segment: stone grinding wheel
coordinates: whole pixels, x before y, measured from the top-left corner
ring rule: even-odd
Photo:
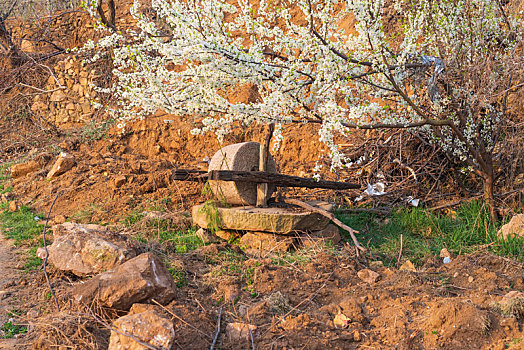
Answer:
[[[256,142],[246,142],[226,146],[219,150],[212,158],[209,165],[209,171],[214,170],[249,171],[258,171],[259,167],[259,162],[260,144]],[[212,191],[219,200],[231,205],[246,205],[255,206],[257,198],[257,184],[238,181],[229,181],[209,180]],[[267,162],[267,172],[276,173],[276,164],[270,153]],[[268,189],[268,198],[272,194],[275,189],[274,185],[269,184]]]

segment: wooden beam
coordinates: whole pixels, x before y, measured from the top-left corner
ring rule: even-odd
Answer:
[[[264,143],[260,144],[259,159],[259,171],[263,172],[267,172],[267,163],[269,156],[269,151],[270,143],[274,130],[274,125],[272,122],[268,127],[268,132],[265,139]],[[268,183],[257,183],[257,198],[256,207],[267,207],[269,187]]]
[[[256,171],[240,171],[218,170],[213,170],[209,172],[193,170],[174,170],[172,177],[173,180],[188,181],[203,181],[210,180],[235,181],[257,183],[269,183],[279,187],[293,187],[320,188],[337,190],[358,189],[362,187],[358,184],[345,182],[341,182],[321,180],[317,181],[311,178],[306,178],[281,174]]]

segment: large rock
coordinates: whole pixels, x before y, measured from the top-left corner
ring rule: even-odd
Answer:
[[[506,239],[513,237],[513,236],[524,237],[524,214],[518,214],[513,216],[509,223],[505,224],[498,232],[499,237]]]
[[[76,302],[89,304],[95,301],[99,302],[101,305],[121,310],[127,310],[135,303],[147,303],[154,299],[161,304],[165,304],[172,300],[175,296],[176,287],[172,278],[164,264],[157,256],[151,253],[144,253],[124,263],[113,270],[102,273],[83,283],[77,284],[72,293]]]
[[[71,272],[78,276],[97,274],[114,268],[125,261],[134,256],[134,252],[128,249],[123,241],[113,240],[114,242],[108,241],[109,236],[105,227],[97,225],[84,225],[72,223],[66,223],[52,227],[55,238],[52,245],[48,246],[49,256],[48,261],[58,269]],[[37,252],[38,256],[43,259],[46,254],[44,248],[39,248]]]
[[[246,142],[226,146],[219,150],[212,158],[209,165],[209,170],[257,171],[259,168],[259,162],[260,144],[256,142]],[[209,183],[213,192],[218,199],[232,205],[256,205],[257,193],[257,184],[238,181],[222,181],[210,180]],[[276,163],[270,154],[267,163],[267,172],[276,173]],[[268,198],[275,189],[275,185],[268,185]]]
[[[71,169],[76,163],[76,161],[74,157],[64,152],[62,152],[58,157],[52,168],[47,175],[48,180],[63,174]]]
[[[38,156],[34,159],[27,162],[23,163],[16,164],[11,167],[11,177],[16,178],[24,176],[30,173],[36,172],[46,166],[48,162],[52,159],[52,155],[49,153],[43,153]]]
[[[286,234],[295,231],[312,231],[323,230],[329,223],[329,219],[317,213],[306,212],[302,211],[300,212],[289,209],[272,207],[268,208],[259,208],[248,206],[244,207],[224,208],[207,208],[202,205],[197,205],[192,208],[193,223],[203,228],[210,228],[216,224],[222,229],[253,231],[262,231]]]
[[[240,237],[240,245],[246,248],[248,252],[255,255],[261,252],[284,252],[289,250],[295,240],[292,237],[288,236],[274,234],[262,232],[249,232]]]
[[[114,327],[122,333],[119,333],[112,330],[108,350],[142,350],[151,348],[141,344],[134,339],[138,340],[155,348],[168,350],[173,348],[175,337],[175,330],[171,321],[154,310],[147,310],[140,313],[134,313],[121,317],[114,321]]]

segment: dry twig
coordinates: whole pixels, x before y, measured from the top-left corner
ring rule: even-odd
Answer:
[[[344,230],[348,231],[357,249],[357,257],[359,250],[365,253],[366,248],[362,247],[354,234],[359,232],[346,225],[339,220],[331,213],[318,207],[313,206],[302,201],[295,199],[287,199],[287,198],[282,200],[286,203],[296,205],[301,207],[307,210],[318,213],[330,219],[331,221]]]
[[[219,336],[221,329],[221,323],[222,309],[223,311],[222,306],[219,310],[219,312],[217,324],[217,330],[213,339],[213,341],[210,347],[210,350],[213,350],[215,346]]]

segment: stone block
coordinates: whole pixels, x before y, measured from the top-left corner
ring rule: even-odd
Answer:
[[[328,225],[330,220],[322,215],[304,211],[300,212],[289,209],[273,207],[267,208],[258,208],[249,206],[243,207],[223,208],[219,207],[214,209],[204,208],[204,205],[197,205],[192,208],[193,223],[203,228],[208,228],[212,226],[209,221],[216,222],[221,229],[228,230],[261,231],[286,234],[296,231],[314,231],[323,230]],[[207,212],[210,210],[214,212]]]

